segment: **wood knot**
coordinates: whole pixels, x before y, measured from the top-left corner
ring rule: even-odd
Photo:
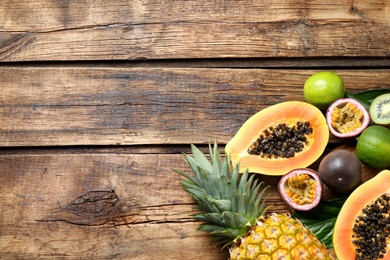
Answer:
[[[69,212],[78,215],[85,215],[96,216],[105,215],[112,210],[115,206],[119,199],[114,190],[107,191],[90,191],[78,197],[65,206],[64,209]]]
[[[66,205],[63,206],[50,217],[40,221],[63,221],[74,224],[83,225],[118,225],[127,224],[132,221],[133,216],[137,216],[137,208],[133,200],[121,201],[113,189],[104,191],[90,191],[79,196]]]

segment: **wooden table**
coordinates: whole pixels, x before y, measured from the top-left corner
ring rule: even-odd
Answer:
[[[190,152],[189,144],[194,143],[206,151],[208,142],[218,139],[221,149],[252,114],[270,105],[287,100],[303,100],[303,83],[315,71],[330,70],[341,75],[349,92],[390,88],[390,3],[384,0],[350,1],[328,0],[301,1],[265,0],[214,1],[194,0],[159,1],[147,0],[82,0],[78,1],[52,0],[3,0],[0,4],[0,161],[0,245],[1,259],[227,259],[227,252],[208,244],[212,237],[196,230],[198,223],[191,219],[194,202],[178,185],[182,178],[170,168],[187,169],[180,152]],[[271,186],[268,204],[271,212],[287,212],[275,188],[278,177],[257,176]],[[364,167],[365,178],[370,178],[377,171]],[[353,151],[354,139],[343,146]],[[331,138],[331,145],[336,147],[341,140]]]

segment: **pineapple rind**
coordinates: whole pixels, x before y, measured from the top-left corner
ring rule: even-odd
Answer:
[[[326,247],[317,239],[313,233],[297,220],[292,218],[286,214],[272,214],[267,217],[262,219],[261,224],[254,227],[251,230],[245,237],[238,239],[231,249],[230,259],[233,260],[256,259],[287,259],[296,260],[294,259],[329,260],[334,259],[326,249]],[[249,247],[250,249],[250,258],[247,258]],[[257,248],[257,252],[253,252],[253,248]]]

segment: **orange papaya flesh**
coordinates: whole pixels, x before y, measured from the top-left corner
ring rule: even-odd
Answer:
[[[390,235],[389,237],[390,212],[389,208],[379,205],[381,215],[372,216],[371,211],[373,208],[372,204],[379,198],[384,198],[384,204],[390,205],[390,170],[383,170],[374,177],[362,184],[350,194],[340,211],[335,224],[333,232],[333,248],[339,260],[360,259],[367,259],[374,260],[378,259],[385,260],[390,260]],[[360,236],[362,230],[366,230],[366,226],[371,226],[367,221],[363,225],[360,218],[365,216],[372,219],[368,221],[376,223],[369,229],[372,234],[377,233],[374,237],[368,233],[364,236]],[[383,247],[383,251],[381,256],[371,252],[364,254],[360,253],[363,248],[373,251],[375,247]],[[381,236],[387,236],[382,242],[375,240]],[[364,208],[367,213],[363,213]]]
[[[309,103],[298,101],[287,101],[266,108],[258,112],[248,119],[241,127],[236,134],[227,144],[225,148],[226,154],[230,154],[231,161],[234,165],[240,162],[240,173],[247,169],[251,172],[261,174],[278,176],[283,175],[294,169],[307,167],[318,159],[322,155],[329,140],[329,130],[323,113],[317,108]],[[257,155],[249,154],[248,149],[259,137],[266,129],[283,123],[289,126],[294,126],[299,122],[309,122],[309,125],[312,129],[312,133],[306,135],[306,143],[301,151],[295,153],[293,157],[286,158],[282,157],[264,157]]]

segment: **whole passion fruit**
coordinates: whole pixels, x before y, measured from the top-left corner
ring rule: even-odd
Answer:
[[[320,179],[317,173],[313,170],[306,168],[300,168],[291,171],[285,175],[281,178],[278,184],[278,189],[280,194],[287,205],[296,210],[302,211],[306,211],[311,209],[317,206],[320,201],[322,192],[322,184]]]
[[[324,184],[337,193],[343,194],[347,194],[351,192],[361,184],[362,170],[361,162],[357,156],[353,153],[347,150],[341,149],[336,149],[331,152],[324,157],[320,162],[318,170],[318,174]]]
[[[358,135],[369,125],[370,121],[370,116],[368,112],[364,106],[359,102],[354,99],[350,98],[343,98],[337,100],[330,105],[327,110],[326,115],[326,120],[330,131],[333,135],[337,137],[342,138],[354,137]]]

